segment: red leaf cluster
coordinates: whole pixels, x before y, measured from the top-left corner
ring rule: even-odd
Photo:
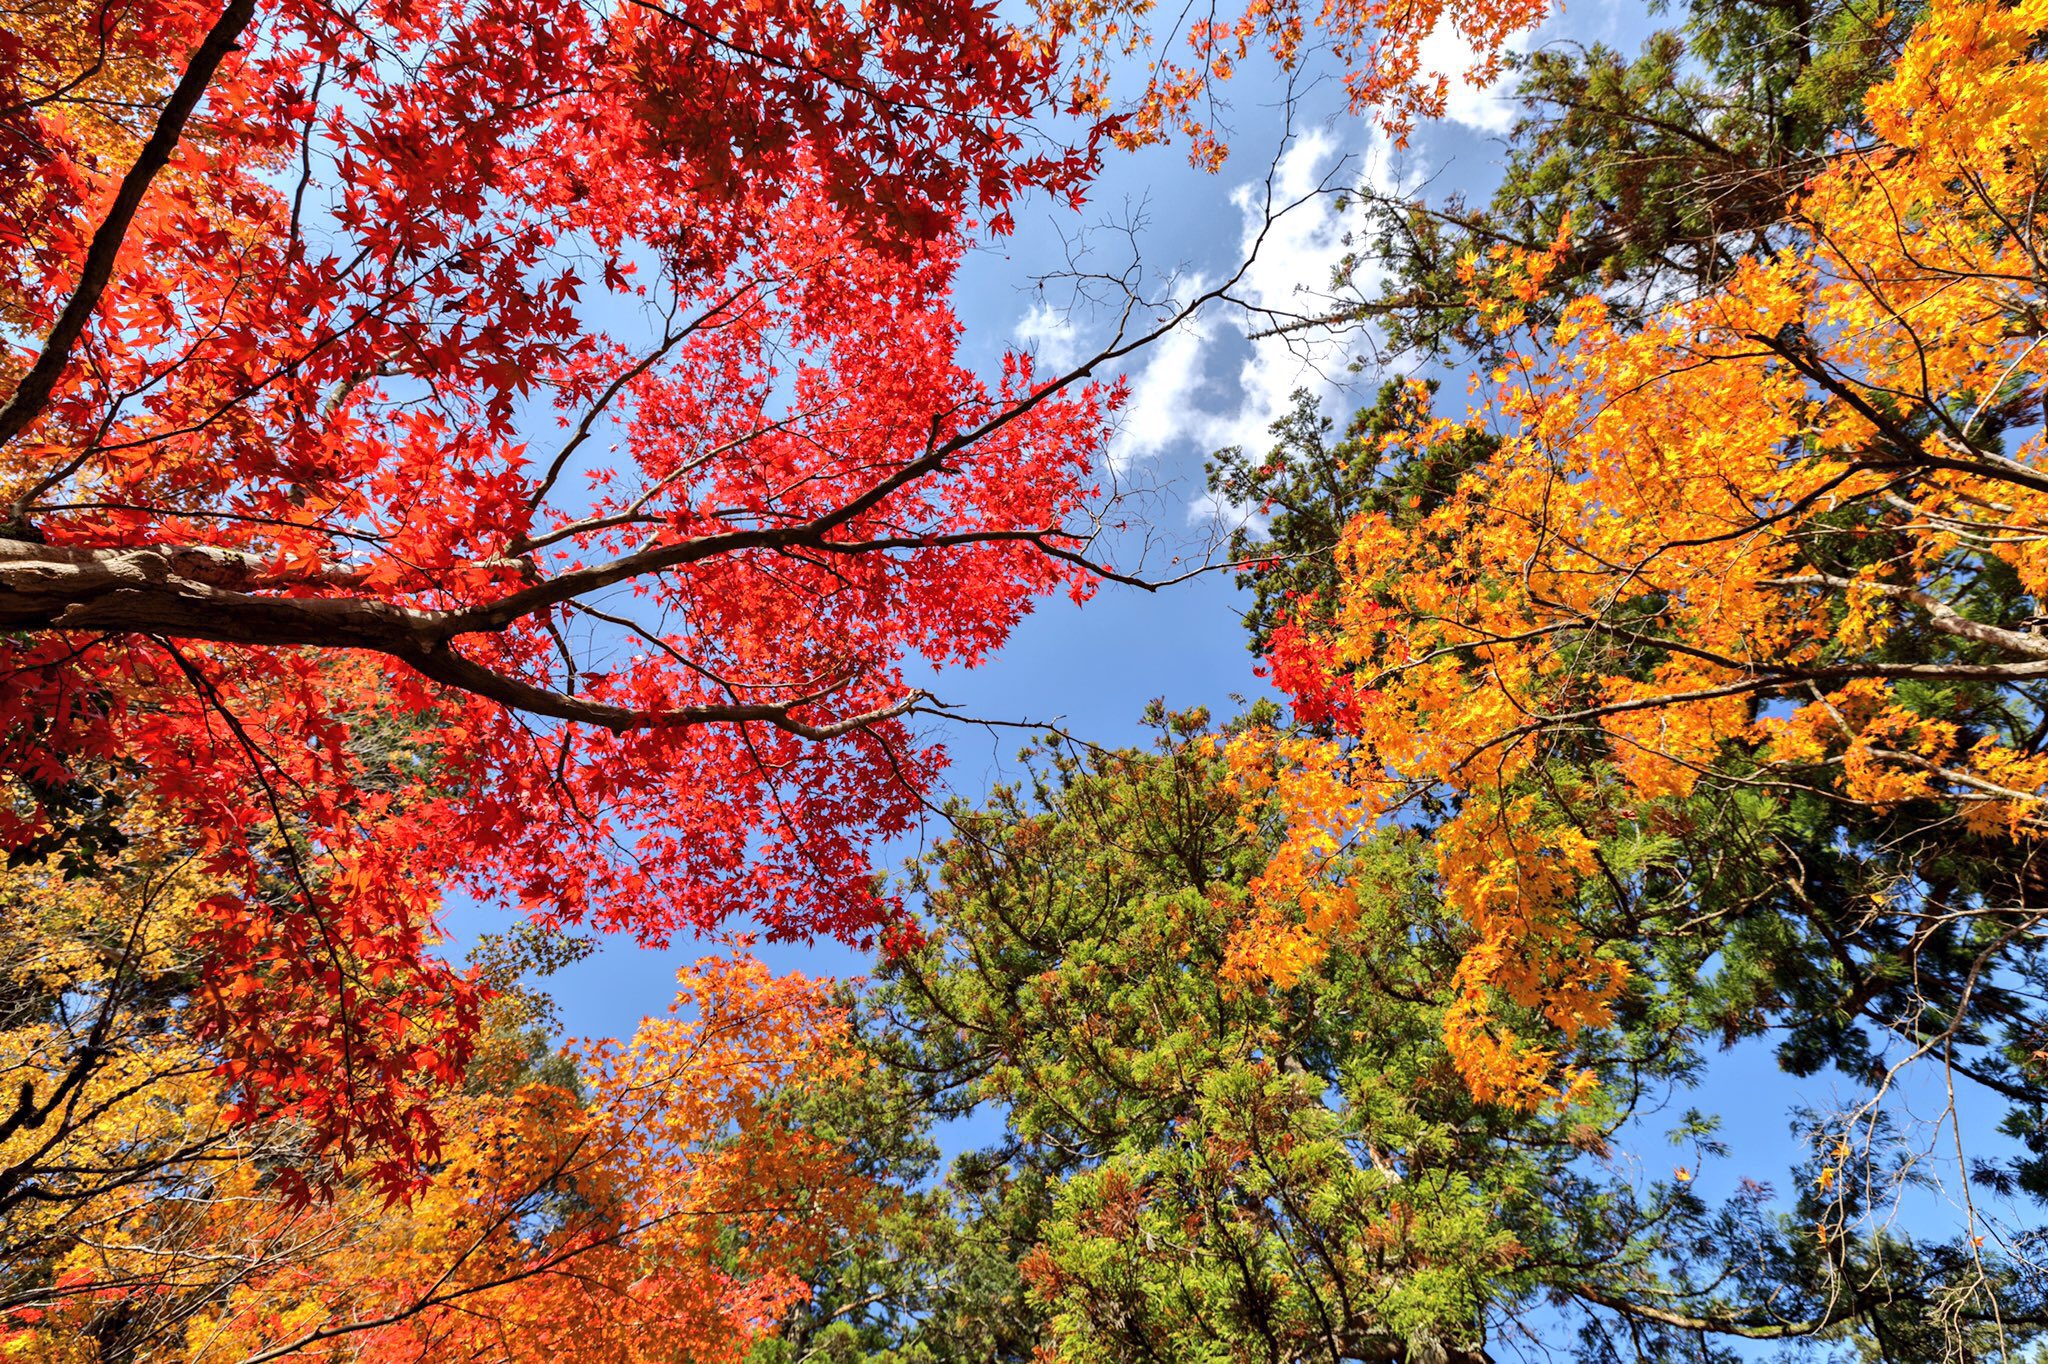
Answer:
[[[185,821],[195,853],[241,889],[208,904],[202,1000],[246,1109],[304,1117],[336,1157],[382,1151],[395,1183],[434,1149],[422,1095],[461,1066],[476,1025],[477,987],[433,955],[442,888],[657,939],[745,912],[776,935],[868,936],[886,917],[870,888],[868,846],[911,822],[942,756],[907,729],[909,660],[973,663],[1000,642],[1037,593],[1080,583],[1049,547],[1085,497],[1106,395],[1052,390],[1016,358],[986,382],[960,364],[948,290],[973,216],[997,228],[1021,187],[1077,192],[1090,153],[1025,154],[1023,122],[1047,101],[1052,66],[976,4],[625,3],[609,15],[571,0],[267,1],[250,12],[157,0],[50,1],[0,48],[0,315],[42,344],[0,350],[0,375],[27,375],[0,414],[0,764],[15,791],[0,832],[16,849],[60,837],[65,811],[139,795]]]

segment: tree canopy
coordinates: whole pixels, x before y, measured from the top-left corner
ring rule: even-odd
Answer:
[[[22,0],[0,42],[0,1357],[73,1362],[568,1359],[776,1364],[1488,1362],[1533,1355],[1731,1363],[1779,1350],[1892,1364],[2033,1359],[2048,1340],[2048,692],[2047,0],[1700,0],[1658,9],[1638,51],[1573,41],[1542,0],[1271,0],[1198,13],[1137,3],[453,0]],[[1110,440],[1136,361],[1234,292],[1250,266],[1149,308],[1128,275],[1106,332],[1061,366],[968,334],[953,299],[967,262],[1035,205],[1079,206],[1113,157],[1171,140],[1210,170],[1227,155],[1226,85],[1264,58],[1291,84],[1336,75],[1344,114],[1399,147],[1467,81],[1519,100],[1489,198],[1367,186],[1353,197],[1333,309],[1279,330],[1347,343],[1374,400],[1347,417],[1299,394],[1264,448],[1213,452],[1210,501],[1242,515],[1225,557],[1269,697],[1224,716],[1152,706],[1146,748],[1042,731],[992,791],[949,787],[931,673],[989,659],[1041,598],[1133,583]],[[619,1041],[562,1039],[549,981],[604,933],[708,944],[669,1006]],[[770,971],[755,935],[874,950],[861,980]],[[510,912],[459,962],[444,917],[453,902]],[[1732,1150],[1716,1111],[1787,1127],[1782,1150]],[[916,829],[933,834],[899,876],[877,874],[877,848]]]

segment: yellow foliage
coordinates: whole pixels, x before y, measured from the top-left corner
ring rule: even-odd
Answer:
[[[257,1360],[315,1351],[368,1361],[489,1356],[510,1361],[739,1362],[805,1290],[801,1273],[869,1215],[868,1191],[842,1150],[790,1125],[785,1107],[793,1095],[847,1074],[846,1021],[826,982],[778,976],[746,957],[708,959],[681,973],[677,1003],[624,1044],[597,1043],[580,1050],[581,1094],[534,1082],[506,1094],[446,1094],[438,1109],[449,1139],[431,1180],[412,1202],[393,1203],[369,1180],[341,1185],[329,1199],[301,1205],[283,1199],[253,1143],[213,1145],[177,1177],[172,1200],[158,1182],[93,1202],[92,1231],[56,1256],[47,1304],[0,1323],[0,1356],[99,1363],[86,1323],[94,1305],[116,1299],[149,1323],[134,1357],[152,1360]],[[184,1074],[188,1089],[109,1105],[105,1122],[129,1131],[182,1120],[217,1125],[219,1084],[203,1065]]]
[[[148,1212],[190,1162],[223,1157],[240,1146],[224,1115],[224,1095],[207,1050],[177,1025],[177,1001],[185,989],[197,904],[218,888],[146,812],[130,812],[121,827],[127,846],[93,876],[67,876],[56,858],[0,871],[0,987],[10,1003],[0,1045],[0,1215],[7,1260],[16,1264],[47,1256],[61,1274],[96,1274],[102,1261],[99,1251],[76,1239],[80,1228]]]

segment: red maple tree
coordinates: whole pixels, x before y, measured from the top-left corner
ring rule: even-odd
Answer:
[[[571,0],[228,0],[32,0],[0,42],[0,487],[0,843],[45,854],[138,799],[183,821],[195,855],[236,888],[204,905],[206,974],[196,993],[245,1107],[304,1119],[334,1158],[372,1153],[395,1191],[435,1145],[426,1089],[458,1074],[476,1023],[476,987],[432,951],[443,887],[656,939],[745,910],[776,934],[869,935],[886,917],[869,886],[867,846],[911,822],[941,757],[907,729],[906,661],[973,662],[1000,642],[1037,593],[1087,587],[1065,527],[1082,508],[1109,394],[1041,379],[1018,357],[984,380],[960,364],[948,290],[970,230],[1001,229],[1020,189],[1074,193],[1091,167],[1087,151],[1030,152],[1025,122],[1049,100],[1053,59],[969,0],[582,5]]]

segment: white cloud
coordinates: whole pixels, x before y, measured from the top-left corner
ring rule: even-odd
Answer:
[[[1319,129],[1295,141],[1273,169],[1274,206],[1300,205],[1266,226],[1263,187],[1241,186],[1231,196],[1244,221],[1239,250],[1248,256],[1256,245],[1259,251],[1237,291],[1255,310],[1248,329],[1262,331],[1288,318],[1321,316],[1330,312],[1332,275],[1353,247],[1347,236],[1356,219],[1336,209],[1333,198],[1315,195],[1342,154],[1332,135]],[[1237,373],[1235,410],[1215,420],[1206,434],[1211,448],[1239,445],[1261,450],[1270,440],[1269,426],[1290,408],[1293,391],[1305,388],[1323,398],[1332,394],[1331,376],[1342,375],[1350,353],[1345,343],[1308,331],[1295,336],[1269,336],[1251,340]],[[1344,167],[1340,184],[1352,184],[1359,169],[1356,165]]]
[[[1330,312],[1332,275],[1353,248],[1348,235],[1356,220],[1322,189],[1354,187],[1362,176],[1357,157],[1342,165],[1343,149],[1331,132],[1318,128],[1292,142],[1271,171],[1271,202],[1278,216],[1267,223],[1265,181],[1237,186],[1228,200],[1239,216],[1238,259],[1255,255],[1230,294],[1250,307],[1245,313],[1214,311],[1186,322],[1150,347],[1131,377],[1131,390],[1109,453],[1112,471],[1126,470],[1135,462],[1169,454],[1202,456],[1233,445],[1261,451],[1271,439],[1270,425],[1291,409],[1293,392],[1304,388],[1333,409],[1357,337],[1348,341],[1308,330],[1297,336],[1251,336],[1291,317],[1314,317]],[[1362,172],[1378,188],[1391,188],[1384,140],[1373,133]],[[1235,514],[1203,493],[1189,509],[1197,521]],[[1182,281],[1173,302],[1182,307],[1214,281],[1196,276]]]
[[[1266,177],[1238,186],[1228,198],[1240,221],[1237,260],[1259,247],[1257,257],[1230,294],[1250,306],[1247,313],[1218,309],[1175,330],[1140,355],[1108,462],[1114,472],[1153,457],[1195,458],[1234,445],[1261,452],[1271,443],[1270,425],[1291,410],[1293,392],[1306,389],[1339,422],[1357,402],[1359,379],[1348,367],[1365,340],[1355,331],[1335,336],[1309,327],[1297,335],[1254,336],[1288,317],[1316,318],[1377,290],[1382,279],[1371,262],[1357,264],[1340,297],[1332,297],[1332,275],[1358,245],[1349,235],[1360,226],[1356,210],[1338,211],[1335,196],[1318,190],[1365,187],[1387,194],[1414,194],[1425,177],[1420,151],[1407,153],[1397,170],[1390,141],[1367,120],[1338,126],[1357,129],[1364,142],[1347,147],[1329,128],[1315,128],[1291,141],[1271,172],[1271,202],[1276,210],[1295,205],[1269,224],[1265,223]],[[1424,63],[1450,79],[1446,120],[1475,131],[1497,133],[1511,126],[1518,112],[1508,79],[1480,89],[1464,80],[1475,54],[1451,27],[1441,24],[1423,44]],[[1203,492],[1192,499],[1190,518],[1218,523],[1244,517],[1247,509],[1222,506]],[[1600,18],[1610,30],[1630,0],[1578,0],[1574,16]],[[1055,315],[1040,306],[1018,328],[1019,339],[1054,330]],[[1544,38],[1543,30],[1510,38],[1510,50],[1525,54]],[[1388,373],[1412,372],[1420,360],[1409,355],[1389,362]],[[1182,303],[1207,286],[1199,279],[1185,283],[1175,300]]]
[[[1162,454],[1183,440],[1196,436],[1206,420],[1194,402],[1203,385],[1204,354],[1215,333],[1209,318],[1196,315],[1151,345],[1143,368],[1131,377],[1131,385],[1108,456],[1113,470],[1127,469],[1133,462]],[[1209,286],[1201,276],[1190,276],[1176,289],[1172,305],[1179,310]]]
[[[1252,306],[1249,313],[1214,313],[1193,319],[1152,345],[1141,368],[1130,376],[1130,396],[1109,455],[1114,470],[1176,450],[1200,456],[1238,443],[1257,452],[1273,437],[1269,429],[1291,407],[1294,388],[1330,398],[1351,354],[1340,339],[1250,335],[1289,315],[1316,315],[1328,309],[1331,274],[1351,248],[1346,236],[1353,215],[1338,212],[1333,197],[1317,193],[1324,185],[1351,186],[1359,179],[1357,165],[1337,166],[1342,151],[1332,134],[1319,129],[1294,140],[1272,171],[1272,203],[1280,215],[1267,224],[1265,183],[1237,185],[1230,198],[1239,218],[1239,260],[1258,252],[1230,295]],[[1183,284],[1175,303],[1185,303],[1209,284],[1198,279]],[[1215,512],[1198,499],[1198,517]],[[1225,316],[1236,326],[1220,326]]]
[[[1511,95],[1513,73],[1505,73],[1486,85],[1475,85],[1466,77],[1477,61],[1476,51],[1448,21],[1448,16],[1439,20],[1420,46],[1420,59],[1425,72],[1444,76],[1448,83],[1445,119],[1479,132],[1501,133],[1513,126],[1519,107]],[[1505,47],[1518,55],[1530,51],[1533,39],[1529,33],[1512,34]]]
[[[1238,529],[1247,529],[1260,536],[1265,534],[1270,518],[1257,507],[1236,504],[1209,490],[1203,490],[1192,499],[1188,508],[1188,521],[1191,526],[1206,526],[1213,545],[1222,546]]]
[[[1062,372],[1071,367],[1079,355],[1079,338],[1072,319],[1046,302],[1038,301],[1014,329],[1014,337],[1021,346],[1035,355],[1039,373]]]
[[[1110,454],[1111,469],[1122,472],[1135,462],[1164,455],[1201,456],[1234,445],[1257,451],[1271,443],[1270,425],[1291,410],[1293,392],[1305,388],[1340,418],[1346,404],[1340,391],[1359,337],[1335,337],[1310,328],[1295,336],[1252,336],[1290,317],[1318,317],[1339,305],[1330,288],[1335,271],[1353,249],[1354,210],[1340,210],[1324,188],[1355,188],[1363,178],[1382,191],[1394,188],[1385,139],[1371,132],[1363,158],[1348,159],[1334,134],[1319,128],[1293,141],[1272,169],[1271,203],[1278,216],[1267,223],[1265,181],[1237,186],[1228,199],[1239,217],[1238,260],[1258,252],[1231,292],[1249,311],[1214,310],[1175,329],[1148,349],[1131,377],[1131,389]],[[1199,493],[1189,510],[1193,520],[1232,520],[1243,514]],[[1183,280],[1174,301],[1181,305],[1215,283],[1212,277]],[[1351,286],[1370,292],[1373,280],[1359,276]]]

